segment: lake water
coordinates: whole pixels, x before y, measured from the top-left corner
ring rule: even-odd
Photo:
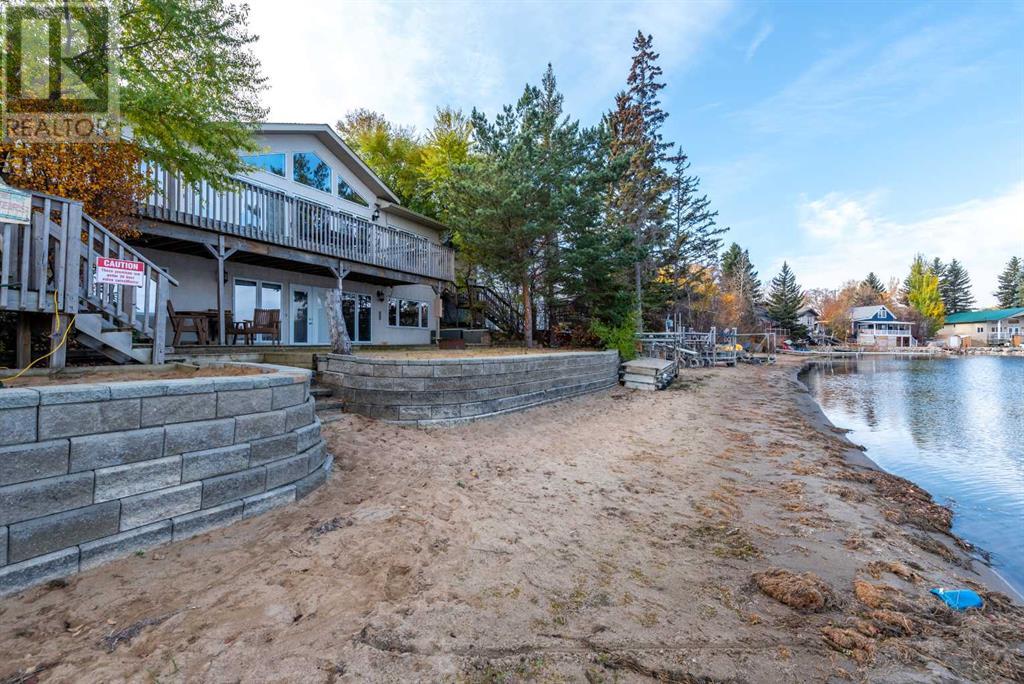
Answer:
[[[949,359],[904,359],[878,357],[832,362],[811,370],[804,380],[829,419],[837,426],[854,430],[848,437],[867,448],[867,454],[883,469],[912,481],[955,510],[954,532],[991,553],[995,569],[1024,595],[1024,358],[973,356]]]

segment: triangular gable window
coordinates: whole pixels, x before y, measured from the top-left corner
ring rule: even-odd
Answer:
[[[347,182],[340,178],[338,178],[337,191],[338,196],[349,201],[359,204],[363,206],[368,206],[367,201],[358,194]]]

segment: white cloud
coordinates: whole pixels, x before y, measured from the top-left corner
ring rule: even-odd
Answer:
[[[690,64],[730,10],[728,1],[681,4],[659,2],[598,4],[533,2],[513,3],[428,2],[424,3],[304,1],[251,0],[251,28],[262,37],[255,48],[270,82],[266,99],[272,120],[333,123],[348,110],[363,107],[380,111],[396,122],[424,127],[430,124],[435,106],[449,104],[468,109],[476,106],[490,113],[519,96],[525,83],[538,81],[548,61],[553,62],[570,111],[596,118],[597,113],[612,106],[615,91],[623,87],[629,66],[632,40],[638,28],[653,33],[667,75]]]
[[[745,59],[749,62],[762,44],[770,35],[774,29],[774,25],[767,23],[763,24],[752,40],[747,49]]]
[[[884,280],[904,276],[915,253],[919,252],[948,261],[955,257],[965,265],[971,277],[975,297],[980,306],[994,304],[993,293],[998,275],[1011,255],[1024,255],[1024,182],[999,195],[973,200],[945,208],[913,221],[903,222],[886,217],[879,209],[881,193],[853,197],[833,192],[815,200],[802,199],[796,210],[805,239],[801,249],[788,259],[804,288],[834,288],[849,279],[862,279],[872,270]],[[774,273],[781,265],[781,259],[773,268]]]

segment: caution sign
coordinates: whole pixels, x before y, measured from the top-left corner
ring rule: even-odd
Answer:
[[[32,200],[31,193],[20,191],[0,183],[0,223],[10,223],[27,224],[31,222]]]
[[[108,284],[141,287],[145,285],[145,266],[142,262],[114,259],[97,256],[95,276],[95,283],[100,284]]]

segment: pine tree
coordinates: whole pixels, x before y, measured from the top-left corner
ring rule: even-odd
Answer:
[[[654,247],[663,237],[669,210],[669,192],[672,186],[672,179],[664,167],[671,144],[662,140],[661,128],[668,115],[660,106],[659,93],[666,85],[661,81],[662,69],[657,63],[660,55],[653,50],[653,38],[638,31],[633,43],[634,53],[631,69],[627,80],[628,90],[616,96],[616,109],[608,118],[612,135],[611,148],[613,158],[623,156],[629,159],[628,167],[612,191],[608,218],[631,230],[634,237],[636,256],[634,271],[634,286],[638,318],[642,326],[643,290],[653,271],[651,256]]]
[[[946,267],[940,279],[940,293],[947,315],[971,309],[975,304],[975,300],[971,292],[971,285],[969,276],[966,269],[955,257]]]
[[[926,264],[923,255],[917,255],[912,263],[911,269],[906,281],[906,295],[908,304],[920,315],[922,326],[921,333],[923,337],[931,337],[942,324],[944,318],[945,310],[939,287],[939,278],[933,271],[931,265]]]
[[[1007,263],[1006,267],[999,276],[997,289],[994,294],[1001,308],[1009,308],[1019,306],[1024,306],[1024,264],[1019,257],[1013,255]]]
[[[869,272],[868,276],[865,279],[862,284],[867,288],[874,292],[876,295],[881,296],[886,292],[885,287],[878,277],[874,272]]]
[[[797,321],[797,315],[803,303],[803,293],[797,283],[795,275],[785,261],[781,270],[772,280],[767,302],[767,309],[769,317],[781,327],[790,330],[791,334],[797,337],[802,337],[807,333]]]
[[[723,278],[738,282],[742,291],[746,293],[753,304],[757,304],[763,301],[762,283],[749,257],[749,250],[743,249],[734,241],[721,257],[721,269]]]

